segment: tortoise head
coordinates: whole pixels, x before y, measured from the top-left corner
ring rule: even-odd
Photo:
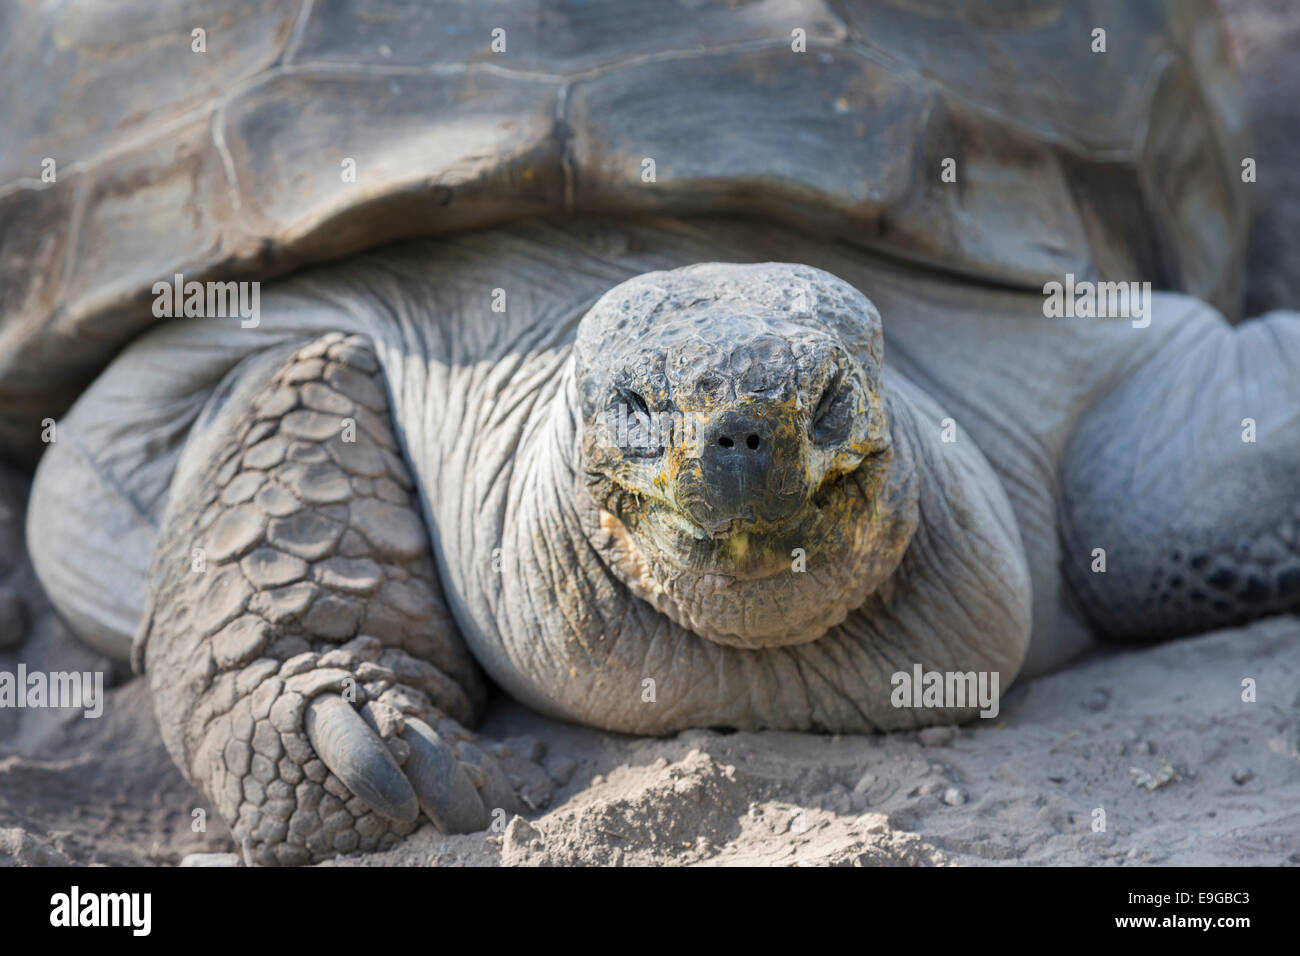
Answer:
[[[756,265],[706,264],[636,277],[611,290],[583,317],[574,353],[582,425],[581,472],[595,509],[590,533],[609,564],[634,592],[696,634],[745,648],[813,641],[839,622],[895,569],[912,529],[898,520],[895,489],[908,466],[895,462],[881,380],[883,350],[879,315],[868,300],[845,282],[812,267],[771,263]]]

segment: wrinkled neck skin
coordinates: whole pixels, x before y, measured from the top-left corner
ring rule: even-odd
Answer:
[[[489,586],[490,618],[474,621],[466,636],[484,667],[512,696],[551,716],[624,732],[662,734],[699,726],[864,732],[969,719],[978,711],[893,707],[891,676],[920,664],[924,670],[998,672],[1002,689],[1011,684],[1029,641],[1029,579],[1011,509],[990,469],[972,444],[940,446],[941,411],[903,378],[886,374],[892,452],[885,475],[853,479],[875,490],[850,519],[839,561],[813,562],[771,586],[793,613],[777,602],[761,608],[781,622],[780,642],[756,650],[702,635],[693,625],[702,618],[717,624],[753,612],[702,576],[676,576],[647,559],[618,520],[590,496],[581,469],[581,439],[571,361],[541,395],[519,444],[503,514],[499,572]],[[748,595],[763,600],[763,588]]]

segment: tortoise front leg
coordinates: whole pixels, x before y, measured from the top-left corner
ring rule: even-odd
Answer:
[[[483,830],[497,807],[511,813],[549,799],[549,783],[529,754],[503,747],[498,758],[478,748],[468,730],[483,709],[483,677],[466,650],[444,603],[412,481],[392,432],[382,375],[365,339],[333,334],[299,348],[283,348],[249,358],[230,375],[205,408],[178,467],[151,574],[150,599],[135,649],[137,666],[145,664],[166,746],[187,777],[215,803],[250,862],[303,864],[344,852],[382,848],[416,828],[421,809],[444,833]]]

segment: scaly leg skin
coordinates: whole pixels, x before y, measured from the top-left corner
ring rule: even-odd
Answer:
[[[535,762],[541,755],[531,742],[482,750],[467,731],[482,710],[485,686],[443,602],[411,479],[391,429],[382,377],[365,339],[334,334],[297,349],[255,355],[233,371],[204,410],[177,469],[154,561],[148,607],[135,646],[136,665],[146,668],[166,746],[189,780],[214,802],[250,864],[304,864],[347,852],[382,849],[416,828],[421,809],[443,833],[483,830],[498,807],[510,814],[549,801],[550,783]]]
[[[1170,297],[1175,334],[1160,352],[1090,410],[1073,436],[1062,474],[1063,518],[1067,576],[1103,634],[1118,640],[1154,640],[1196,633],[1300,608],[1300,313],[1280,310],[1231,328],[1208,306],[1183,297]]]

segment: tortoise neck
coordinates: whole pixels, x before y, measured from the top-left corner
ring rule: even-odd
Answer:
[[[578,390],[571,358],[561,368],[553,384],[540,395],[530,420],[520,437],[507,510],[507,526],[513,526],[517,537],[515,545],[523,548],[539,533],[551,535],[579,527],[573,488],[580,483],[579,462],[580,423],[578,417]]]

